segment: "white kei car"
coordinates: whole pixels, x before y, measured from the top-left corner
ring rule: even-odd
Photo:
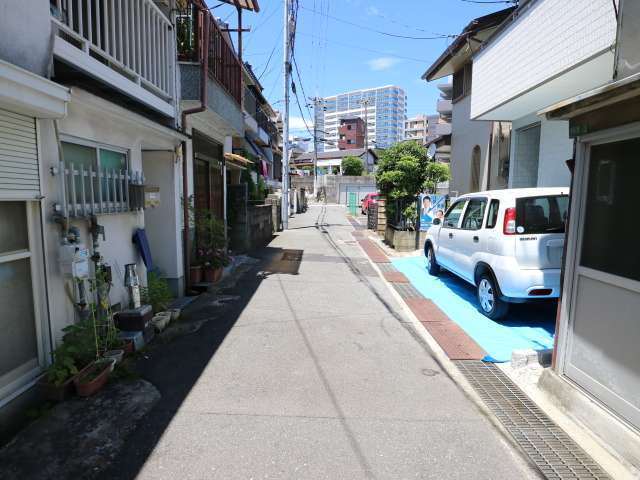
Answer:
[[[564,244],[564,234],[569,202],[569,188],[533,188],[489,191],[467,194],[457,197],[441,220],[436,218],[428,231],[424,247],[428,270],[431,275],[437,275],[442,267],[476,286],[480,311],[489,318],[497,320],[505,316],[509,303],[519,303],[534,299],[557,298],[560,292],[560,273]]]

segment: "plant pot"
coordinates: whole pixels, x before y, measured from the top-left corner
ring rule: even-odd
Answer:
[[[215,281],[215,269],[209,267],[204,269],[204,282],[209,283],[214,283]]]
[[[38,382],[38,388],[47,400],[55,402],[61,402],[67,400],[74,394],[74,383],[73,385],[74,376],[69,377],[65,382],[60,385],[56,385],[48,381],[45,374]]]
[[[115,359],[103,359],[91,363],[75,376],[73,381],[79,396],[86,397],[93,395],[103,388],[106,383],[115,363]]]
[[[152,322],[151,322],[157,332],[163,331],[169,323],[171,319],[171,314],[167,312],[161,312],[161,313],[153,317]]]
[[[190,283],[193,284],[201,283],[203,279],[203,270],[202,266],[197,265],[199,266],[192,266],[191,265],[189,275],[190,273]]]
[[[114,359],[116,364],[121,362],[124,356],[125,351],[122,349],[116,349],[108,351],[102,356],[106,359]]]
[[[131,340],[125,340],[123,346],[123,350],[125,355],[128,355],[133,353],[134,351],[134,342]]]
[[[173,309],[168,310],[171,314],[171,321],[175,321],[179,319],[181,313],[181,309],[177,308]]]
[[[218,267],[213,270],[214,273],[213,278],[214,276],[213,283],[215,283],[221,280],[223,272],[223,267]]]

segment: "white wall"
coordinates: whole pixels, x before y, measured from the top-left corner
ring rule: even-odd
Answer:
[[[517,167],[518,158],[515,147],[517,140],[517,130],[535,123],[541,123],[537,187],[566,187],[570,185],[571,175],[564,161],[573,157],[573,140],[569,138],[569,127],[567,121],[550,121],[532,114],[514,121],[512,125],[511,148],[509,187],[513,188],[516,184],[514,177]]]
[[[484,121],[470,121],[470,110],[471,96],[467,96],[453,104],[451,152],[450,166],[451,170],[450,191],[456,191],[462,194],[469,192],[471,180],[471,161],[473,148],[480,145],[482,161],[480,171],[481,175],[480,182],[480,189],[486,184],[486,157],[488,150],[492,122]]]
[[[145,228],[149,242],[154,265],[169,282],[174,289],[175,295],[180,293],[184,275],[182,240],[180,227],[182,220],[182,205],[180,192],[181,172],[182,165],[174,151],[142,151],[142,163],[147,186],[159,188],[160,206],[153,208],[146,208],[145,213]]]
[[[73,137],[122,148],[128,150],[131,170],[142,171],[142,147],[149,148],[154,145],[159,149],[173,149],[176,142],[175,138],[164,136],[144,119],[74,87],[68,109],[68,116],[58,122],[61,136],[68,138]],[[61,275],[59,263],[59,247],[61,240],[61,227],[53,221],[52,206],[61,200],[59,186],[60,177],[51,175],[49,168],[59,166],[59,157],[53,121],[49,120],[39,120],[42,180],[45,210],[45,223],[44,234],[48,289],[50,304],[50,317],[54,334],[59,340],[62,328],[74,322],[74,309],[67,293],[71,282]],[[144,212],[131,212],[122,214],[100,215],[97,220],[105,229],[106,240],[100,239],[99,251],[105,262],[112,266],[113,284],[110,296],[110,302],[126,305],[128,298],[124,283],[124,264],[136,263],[143,283],[146,277],[144,265],[132,242],[132,235],[137,228],[145,228]],[[81,233],[81,242],[90,248],[92,241],[88,231],[89,224],[87,220],[73,220],[71,224],[78,227]]]
[[[473,72],[473,94],[471,114],[475,118],[542,84],[611,47],[615,43],[616,31],[616,21],[612,0],[537,0],[523,6],[517,19],[496,36],[474,59]],[[584,76],[573,80],[573,95],[577,94],[612,78],[613,56],[609,55],[610,70],[599,68],[599,76]],[[549,104],[568,96],[565,91],[557,92],[560,98],[552,98],[556,92],[550,91]],[[513,120],[505,117],[501,120]]]

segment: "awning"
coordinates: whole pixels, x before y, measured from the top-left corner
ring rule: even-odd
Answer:
[[[219,0],[225,3],[230,4],[236,7],[256,12],[260,12],[260,8],[257,0]]]
[[[254,162],[240,155],[232,153],[224,153],[224,157],[227,162],[230,162],[231,165],[241,168],[245,168],[254,163]]]

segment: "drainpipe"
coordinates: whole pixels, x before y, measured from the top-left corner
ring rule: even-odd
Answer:
[[[187,134],[186,121],[187,116],[205,111],[207,107],[207,84],[209,48],[209,19],[207,13],[204,9],[199,8],[198,16],[202,34],[199,40],[199,50],[201,54],[200,101],[200,106],[182,111],[181,122],[181,126],[183,133]],[[185,279],[185,291],[188,292],[190,285],[190,275],[189,214],[190,203],[188,193],[189,181],[188,183],[187,144],[183,140],[182,145],[183,158],[182,165],[183,187],[183,239]]]

